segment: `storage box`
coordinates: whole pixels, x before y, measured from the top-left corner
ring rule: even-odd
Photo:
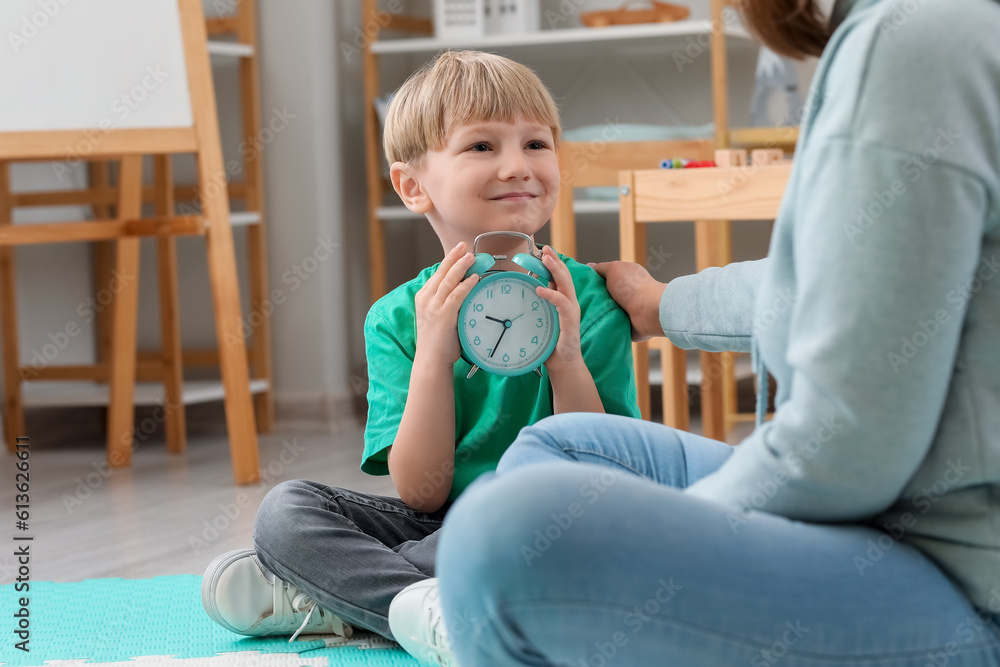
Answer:
[[[435,37],[439,39],[458,39],[482,36],[485,32],[485,0],[435,0],[434,11],[434,19]]]
[[[539,0],[485,0],[485,34],[517,34],[538,31],[540,26],[540,7]]]

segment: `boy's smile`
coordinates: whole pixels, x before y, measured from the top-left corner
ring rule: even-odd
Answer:
[[[415,164],[393,164],[393,181],[410,210],[426,214],[446,250],[464,240],[470,247],[476,235],[489,231],[517,231],[533,236],[548,220],[555,206],[559,185],[559,172],[552,131],[547,125],[521,119],[512,123],[485,121],[456,126],[449,131],[444,147],[428,153]]]

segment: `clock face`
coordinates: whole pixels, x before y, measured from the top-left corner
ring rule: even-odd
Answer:
[[[541,283],[528,275],[516,272],[504,271],[485,276],[473,289],[463,304],[459,314],[459,335],[463,350],[468,361],[491,373],[507,376],[516,376],[532,371],[546,360],[554,348],[558,337],[558,315],[555,307],[534,292]]]

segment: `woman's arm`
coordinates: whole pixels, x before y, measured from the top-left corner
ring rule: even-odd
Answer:
[[[952,378],[967,304],[964,294],[977,269],[989,200],[984,183],[961,167],[940,161],[923,172],[917,185],[901,180],[908,155],[864,141],[833,138],[811,149],[823,159],[801,159],[798,198],[790,209],[795,228],[776,229],[791,245],[784,250],[794,261],[775,263],[785,280],[796,285],[784,361],[792,368],[788,399],[780,405],[773,420],[755,431],[717,472],[693,484],[686,492],[740,508],[736,521],[750,508],[812,521],[851,521],[866,518],[890,506],[924,459],[935,435]],[[898,180],[897,193],[873,225],[857,228],[856,211]],[[785,333],[763,331],[763,336]]]
[[[675,345],[684,349],[698,349],[714,352],[725,351],[750,352],[754,306],[757,290],[767,264],[766,259],[704,270],[696,274],[675,279],[666,285],[655,280],[640,265],[623,262],[609,262],[591,265],[606,279],[609,293],[629,315],[633,330],[633,339],[639,341],[666,334]]]

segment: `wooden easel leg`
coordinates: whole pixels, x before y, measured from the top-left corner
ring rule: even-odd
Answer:
[[[93,284],[95,288],[95,299],[100,299],[105,294],[100,291],[112,285],[113,276],[115,244],[113,241],[99,241],[91,243]],[[99,301],[94,307],[95,313],[95,358],[98,365],[108,365],[111,354],[111,308]],[[103,160],[88,163],[89,190],[101,192],[107,191],[111,186],[110,171],[110,161]],[[97,203],[92,206],[95,219],[106,220],[111,219],[114,215],[111,204]],[[108,425],[108,410],[106,406],[102,410],[104,424]]]
[[[109,407],[107,440],[108,462],[111,467],[130,466],[134,432],[134,396],[136,372],[136,348],[140,245],[139,237],[124,237],[116,240],[114,297],[112,307],[112,346],[109,377]],[[119,202],[116,213],[120,219],[135,219],[141,217],[142,193],[142,157],[137,155],[122,157],[119,178]]]
[[[0,247],[0,313],[3,338],[4,384],[5,393],[3,414],[4,434],[8,450],[14,453],[17,437],[26,435],[23,400],[21,386],[19,348],[17,330],[16,274],[14,260],[14,249],[10,247]],[[10,195],[9,163],[0,163],[0,228],[12,224],[12,206]]]
[[[247,229],[251,312],[264,313],[262,323],[255,327],[250,342],[251,377],[268,379],[268,386],[265,391],[255,394],[253,398],[258,432],[267,434],[273,430],[274,412],[270,317],[265,305],[269,295],[268,288],[265,223],[263,216],[263,171],[260,165],[259,150],[251,150],[245,154],[245,201],[247,210],[261,212],[262,220]],[[240,59],[240,75],[243,139],[249,147],[255,145],[256,135],[261,125],[258,65],[258,58],[256,54]],[[255,0],[241,0],[237,9],[238,23],[237,37],[241,43],[257,44]]]
[[[157,257],[161,334],[161,361],[163,372],[164,394],[164,410],[167,450],[172,453],[182,453],[186,447],[186,415],[183,400],[183,366],[179,314],[177,275],[176,237],[171,236],[157,238]],[[164,216],[175,215],[174,186],[170,155],[159,155],[154,157],[154,185],[156,214]]]

